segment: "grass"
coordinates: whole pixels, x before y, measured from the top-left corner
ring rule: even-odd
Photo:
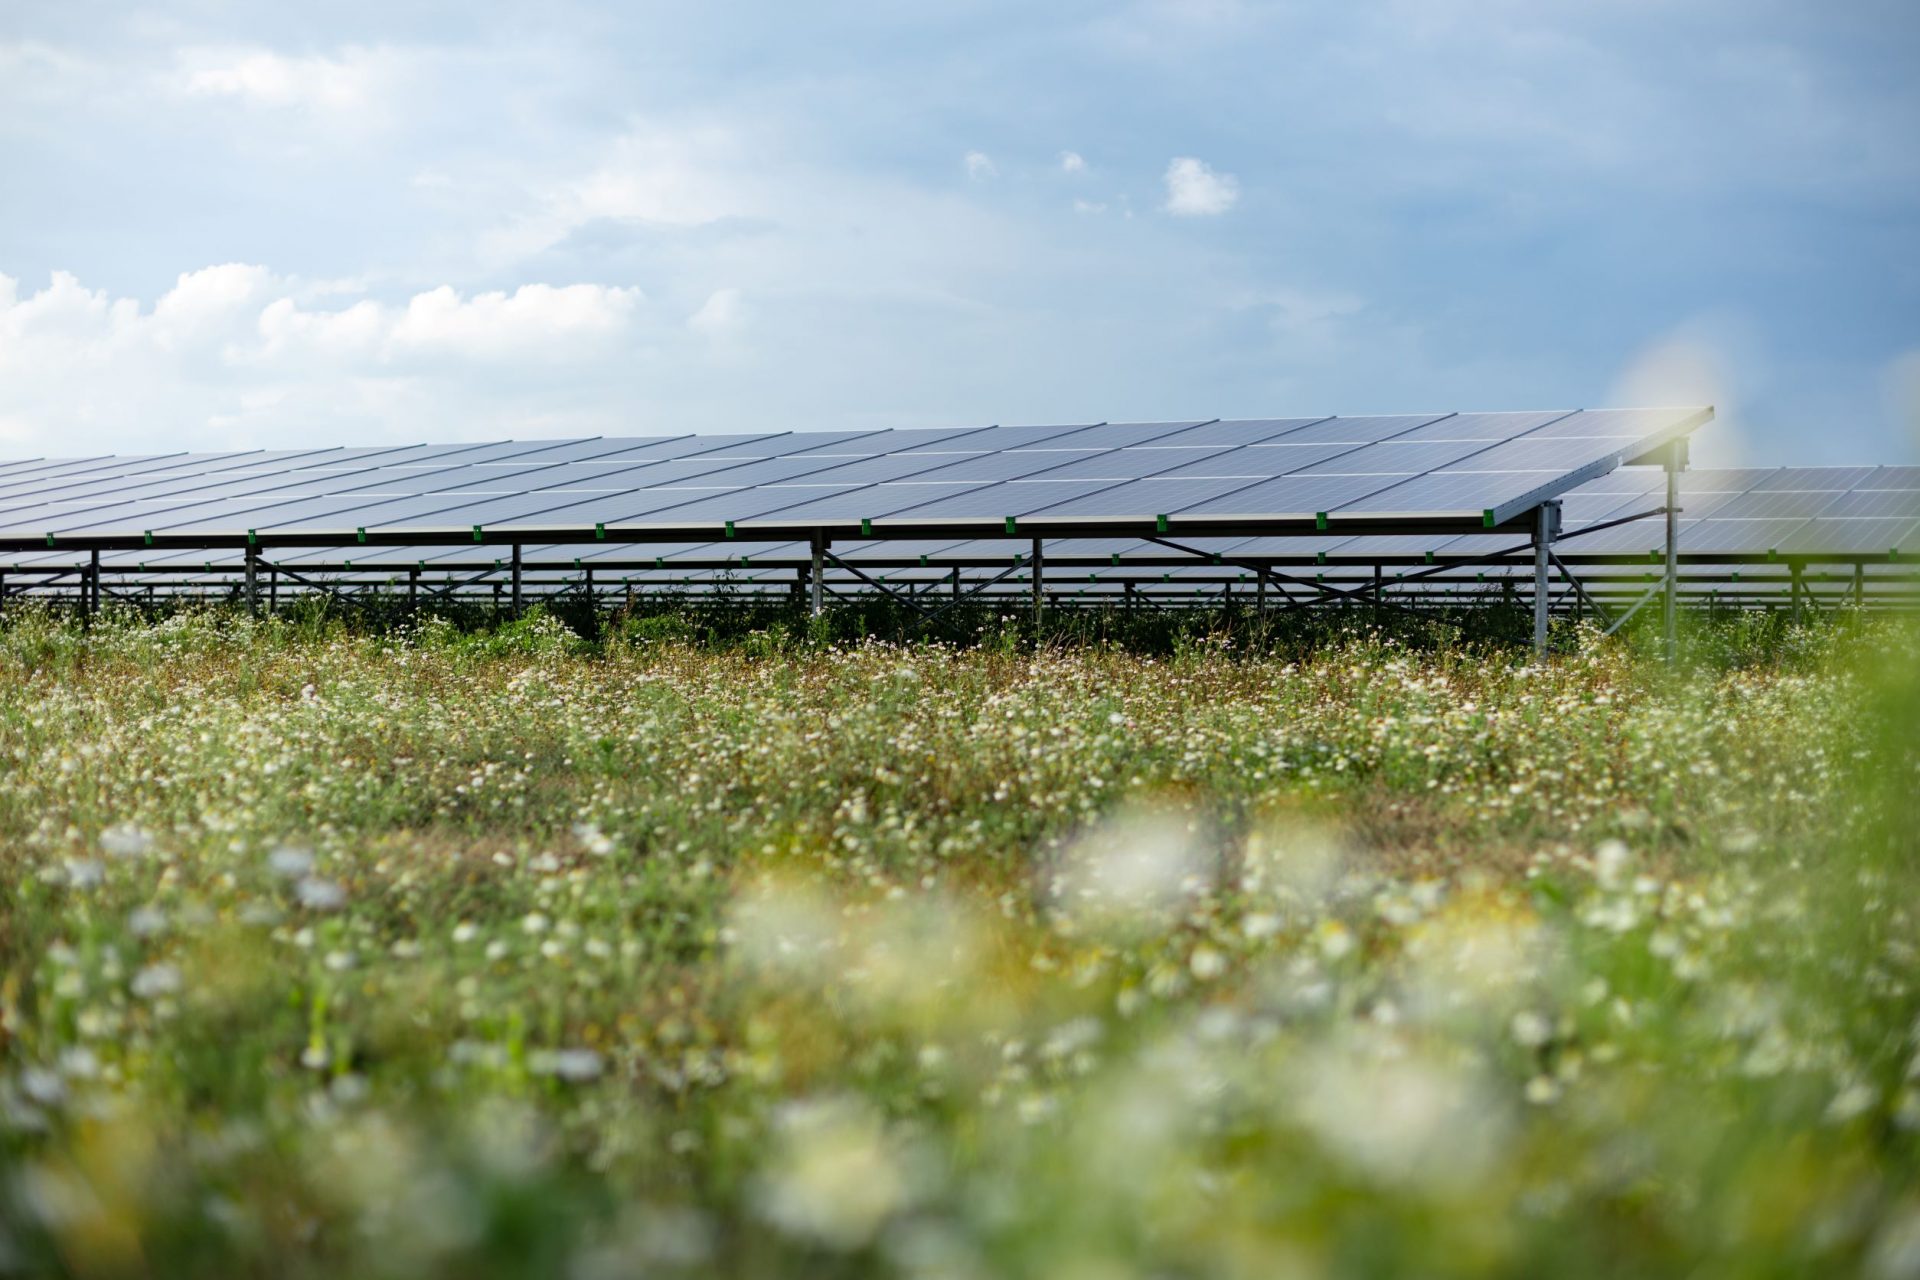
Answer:
[[[1034,652],[1010,633],[966,649],[633,619],[587,643],[548,616],[476,631],[436,622],[390,630],[200,614],[93,628],[16,610],[0,648],[0,1273],[99,1275],[1038,1275],[1920,1275],[1920,926],[1920,640],[1898,622],[1796,628],[1750,618],[1692,632],[1678,673],[1628,644],[1574,632],[1544,665],[1493,638],[1316,625],[1255,653],[1245,623],[1165,629],[1133,649],[1090,635]]]

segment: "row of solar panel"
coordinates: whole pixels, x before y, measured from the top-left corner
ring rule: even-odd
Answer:
[[[176,535],[306,531],[591,528],[594,524],[667,527],[774,521],[790,526],[863,520],[959,521],[1016,517],[1059,521],[1132,517],[1477,514],[1588,469],[1607,466],[1695,423],[1705,411],[1601,410],[1061,426],[667,438],[78,460],[0,465],[0,536]]]
[[[1702,470],[1681,475],[1680,547],[1684,553],[1768,555],[1920,555],[1920,467],[1877,467]],[[1558,550],[1568,560],[1642,553],[1658,549],[1664,536],[1659,519],[1634,521],[1582,535],[1579,530],[1655,509],[1664,502],[1664,472],[1630,467],[1576,489],[1563,498],[1565,540]],[[1414,535],[1351,537],[1332,534],[1305,538],[1192,539],[1180,542],[1211,554],[1300,556],[1324,553],[1330,560],[1434,555],[1452,557],[1492,554],[1516,546],[1511,535],[1473,535],[1449,538]],[[730,543],[538,545],[526,548],[529,560],[720,561],[747,568],[757,561],[806,559],[804,543]],[[1022,543],[1001,540],[842,543],[835,553],[851,560],[927,557],[949,562],[1005,564],[1022,553]],[[473,547],[365,548],[277,549],[274,560],[294,566],[359,559],[359,563],[395,565],[469,562],[482,553]],[[1132,539],[1050,539],[1048,553],[1057,560],[1174,554],[1166,548]],[[240,551],[108,552],[110,565],[191,566],[206,563],[238,563]],[[72,563],[72,553],[56,551],[8,556],[12,568]]]

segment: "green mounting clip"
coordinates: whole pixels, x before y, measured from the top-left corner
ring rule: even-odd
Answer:
[[[1121,558],[1119,553],[1112,553],[1111,558],[1111,564],[1115,567],[1119,567],[1121,563]]]
[[[1164,514],[1160,514],[1156,516],[1156,532],[1163,533],[1168,532],[1168,516]]]
[[[255,529],[247,529],[247,542],[249,546],[253,546],[257,545],[257,537]]]
[[[143,532],[144,544],[148,546],[153,545],[154,539],[151,529]]]
[[[750,557],[744,555],[739,558],[739,567],[743,568],[750,568]]]
[[[1889,550],[1888,555],[1889,562],[1897,562],[1900,557],[1900,551],[1896,548]]]
[[[578,558],[573,558],[573,567],[577,569],[581,568],[581,560]]]
[[[1324,566],[1327,562],[1327,556],[1325,550],[1316,552],[1316,563]]]
[[[1773,562],[1777,560],[1778,556],[1777,550],[1770,548],[1767,553],[1767,558],[1769,562]]]
[[[664,569],[664,557],[656,557],[654,563],[654,569]]]
[[[727,520],[724,524],[724,536],[728,539],[733,539],[735,536],[735,529],[734,522]]]
[[[919,563],[921,567],[929,567],[929,558],[926,554],[919,555]]]
[[[1328,515],[1326,511],[1316,512],[1315,521],[1315,526],[1317,530],[1325,530],[1328,526]]]
[[[420,571],[424,571],[424,561],[418,561],[416,564],[416,569]]]
[[[1163,573],[1162,578],[1163,582],[1171,583],[1171,573]]]
[[[861,521],[861,537],[872,537],[872,523],[870,518],[863,518]]]
[[[1009,535],[1016,534],[1016,517],[1008,516],[1004,518],[1004,532]]]
[[[1424,563],[1431,564],[1435,563],[1435,552],[1432,550],[1427,550],[1424,554]]]
[[[595,536],[596,540],[605,540],[606,532],[604,523],[595,523]]]
[[[49,532],[46,536],[46,545],[52,548],[55,544],[55,535]]]
[[[1496,514],[1494,509],[1483,509],[1483,527],[1488,528],[1493,528],[1496,524]]]
[[[353,566],[352,567],[351,561],[343,561],[343,567],[346,569],[351,570]]]
[[[356,531],[357,541],[362,544],[366,543],[367,539],[365,527],[359,527]]]
[[[475,525],[470,528],[474,543],[479,543],[483,541],[483,530],[481,525]]]
[[[1218,554],[1214,554],[1211,561],[1213,565],[1218,566],[1223,565],[1223,558]]]

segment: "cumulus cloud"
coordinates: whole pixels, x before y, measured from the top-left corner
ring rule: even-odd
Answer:
[[[391,51],[350,46],[332,57],[318,54],[293,56],[262,48],[195,48],[182,51],[171,82],[185,96],[233,99],[255,106],[275,108],[302,108],[335,113],[360,111],[372,105],[395,76],[397,57]]]
[[[1058,157],[1058,163],[1061,171],[1066,174],[1073,175],[1084,173],[1087,168],[1087,164],[1083,156],[1073,150],[1063,150]]]
[[[998,171],[992,159],[983,152],[975,150],[968,152],[963,159],[968,179],[975,181],[983,181],[996,176]]]
[[[645,308],[639,289],[601,284],[535,284],[467,296],[446,285],[391,302],[369,297],[342,299],[339,281],[315,290],[254,264],[228,263],[184,274],[150,306],[88,288],[70,273],[55,273],[45,288],[24,293],[15,279],[0,274],[0,439],[12,453],[150,447],[161,438],[170,446],[288,441],[301,422],[324,418],[344,440],[417,434],[464,421],[464,435],[487,417],[497,417],[515,389],[526,389],[530,403],[548,402],[589,362],[611,363],[611,352],[639,336]]]
[[[1164,176],[1167,195],[1165,207],[1168,212],[1180,216],[1211,216],[1225,213],[1238,201],[1238,180],[1231,174],[1218,173],[1201,160],[1193,157],[1177,157],[1170,162]]]

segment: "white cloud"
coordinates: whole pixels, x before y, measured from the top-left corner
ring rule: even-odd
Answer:
[[[690,328],[711,337],[719,337],[736,329],[743,318],[741,289],[723,288],[713,292],[687,322]]]
[[[466,296],[445,285],[394,303],[366,297],[330,307],[311,302],[345,286],[288,281],[257,265],[231,263],[184,274],[147,310],[137,300],[88,289],[69,273],[56,273],[45,288],[23,294],[17,281],[0,274],[0,440],[10,452],[61,453],[82,449],[128,449],[293,442],[318,429],[340,440],[475,434],[491,420],[550,421],[578,380],[620,365],[619,352],[647,336],[640,290],[603,284],[533,285]]]
[[[997,176],[998,170],[991,158],[983,152],[976,150],[968,152],[963,159],[968,179],[975,181],[983,181]]]
[[[1060,170],[1065,174],[1074,175],[1085,173],[1087,164],[1083,156],[1073,150],[1065,150],[1059,153],[1058,162]]]
[[[291,56],[263,48],[199,48],[180,51],[172,82],[177,91],[191,97],[231,98],[261,107],[302,108],[333,113],[356,113],[373,105],[395,80],[400,59],[389,50],[347,47],[334,56],[317,55]]]
[[[1168,212],[1182,216],[1209,216],[1223,214],[1238,201],[1238,180],[1231,174],[1218,173],[1202,161],[1192,157],[1177,157],[1170,162],[1164,176],[1167,193],[1165,207]]]
[[[1099,202],[1076,198],[1072,205],[1074,212],[1084,215],[1091,215],[1103,213],[1107,210],[1108,206],[1105,202]]]

